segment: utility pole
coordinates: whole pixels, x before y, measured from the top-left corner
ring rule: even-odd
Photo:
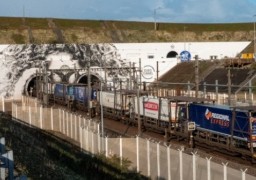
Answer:
[[[199,84],[199,66],[198,59],[198,55],[196,55],[195,58],[195,84],[196,88],[195,97],[198,98]]]
[[[253,53],[255,63],[256,61],[256,51],[255,38],[256,33],[255,30],[256,30],[255,27],[256,29],[255,24],[255,20],[254,21],[254,35],[253,44],[254,50]],[[256,16],[256,15],[252,16],[255,18]]]
[[[43,95],[44,105],[48,105],[48,79],[46,66],[46,62],[43,61],[43,79],[44,83],[43,81],[44,88],[44,92]]]
[[[141,89],[142,76],[141,63],[141,58],[139,58],[139,79],[140,77],[139,82],[140,88],[138,89]]]
[[[140,91],[141,75],[141,60],[139,57],[139,68],[137,72],[139,73],[139,77],[138,78],[138,74],[136,80],[137,84],[136,82],[137,97],[137,104],[138,118],[137,116],[138,124],[138,136],[142,135],[141,134],[141,128],[142,124],[140,114]]]
[[[103,104],[102,97],[102,79],[100,82],[100,91],[101,89],[100,94],[100,101],[101,115],[101,129],[102,137],[104,137],[104,128],[103,113],[103,107],[102,102]]]
[[[156,9],[154,9],[154,28],[155,32],[157,29],[156,16]]]
[[[139,83],[137,81],[137,101],[138,115],[138,136],[141,136],[141,125],[142,123],[141,124],[140,110],[140,92],[138,91],[140,91],[139,87]]]
[[[156,16],[157,10],[163,8],[161,7],[157,7],[159,8],[155,8],[154,11],[154,30],[157,31],[157,21],[156,18],[157,20]]]
[[[157,60],[156,64],[157,63],[156,71],[157,75],[157,78],[156,79],[158,83],[159,71],[159,66],[158,68],[159,65]]]
[[[90,69],[90,59],[88,62],[88,74],[87,78],[88,92],[88,114],[91,119],[91,84]]]
[[[129,68],[130,66],[129,73],[129,90],[133,89],[132,88],[132,66],[130,61],[129,64]]]
[[[228,70],[228,75],[227,73],[228,79],[228,105],[231,105],[231,71],[230,73],[231,69],[229,65]]]

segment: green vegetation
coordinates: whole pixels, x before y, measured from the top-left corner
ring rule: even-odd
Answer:
[[[25,18],[25,24],[30,27],[32,28],[30,29],[48,29],[48,24],[47,19],[39,18]]]
[[[238,23],[220,24],[194,24],[176,23],[159,23],[159,30],[164,30],[176,32],[179,31],[190,31],[194,32],[219,31],[232,31],[230,32],[239,31],[249,31],[253,29],[253,24],[251,23]]]
[[[4,17],[0,17],[0,29],[20,29],[22,25],[22,18],[12,18]]]
[[[112,21],[92,20],[58,19],[52,19],[59,27],[64,29],[67,28],[84,28],[84,27],[92,29],[97,29],[102,28],[102,23],[106,23],[111,28],[114,26],[119,29],[126,30],[154,30],[154,22],[145,22],[123,21]],[[195,32],[210,31],[249,31],[253,30],[253,23],[238,23],[216,24],[201,24],[193,23],[195,24],[181,23],[161,23],[161,21],[158,25],[158,30],[162,30],[174,32],[181,31],[191,31]],[[0,28],[11,29],[15,29],[20,28],[23,23],[22,18],[16,18],[0,17]],[[47,19],[39,18],[25,18],[25,23],[33,29],[44,29],[48,27]]]
[[[16,18],[0,17],[0,29],[2,36],[0,40],[3,43],[14,43],[10,40],[11,32],[7,30],[25,30],[29,28],[34,38],[41,39],[36,37],[44,30],[52,31],[52,33],[56,35],[57,32],[66,32],[72,30],[72,33],[65,33],[65,43],[101,43],[108,42],[113,43],[117,42],[120,43],[154,42],[177,42],[184,41],[184,36],[187,37],[187,41],[193,42],[198,41],[249,41],[253,38],[253,23],[240,23],[218,24],[205,24],[171,23],[167,23],[157,22],[157,31],[153,30],[155,26],[154,22],[117,21],[89,20],[62,19],[32,18]],[[55,40],[51,40],[52,36],[50,37],[46,37],[44,43],[56,43]],[[86,35],[81,38],[81,31]],[[97,38],[90,39],[92,34]],[[31,38],[27,37],[25,39],[31,40]],[[24,36],[29,36],[28,33]]]
[[[25,37],[23,35],[19,34],[12,34],[12,36],[11,37],[16,44],[25,44]]]
[[[86,20],[72,20],[58,19],[54,19],[55,25],[56,23],[58,27],[62,29],[73,28],[85,28],[83,27],[95,29],[101,28],[101,24],[100,21]]]

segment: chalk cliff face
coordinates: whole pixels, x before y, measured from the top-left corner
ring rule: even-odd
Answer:
[[[0,69],[0,96],[10,97],[14,96],[18,96],[24,91],[25,87],[26,81],[33,76],[35,76],[36,72],[42,64],[42,62],[48,62],[44,64],[46,64],[49,69],[71,69],[75,67],[81,69],[87,69],[90,61],[90,67],[122,67],[127,66],[125,61],[122,60],[116,50],[115,46],[111,44],[83,44],[79,45],[75,44],[49,44],[39,45],[32,44],[28,45],[2,45],[0,49]],[[125,78],[129,75],[127,71],[117,71],[113,70],[111,71],[107,71],[107,77],[111,80],[115,77],[121,78]]]

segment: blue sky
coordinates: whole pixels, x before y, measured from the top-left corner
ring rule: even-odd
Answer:
[[[245,22],[252,22],[256,21],[256,15],[256,0],[1,0],[0,9],[0,16],[17,17],[21,17],[24,15],[27,17],[55,18],[72,19],[112,20],[152,22],[155,21],[162,22],[185,23],[222,23]]]

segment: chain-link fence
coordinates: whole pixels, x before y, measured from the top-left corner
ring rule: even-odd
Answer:
[[[44,130],[48,130],[58,132],[68,138],[74,143],[80,146],[81,150],[82,151],[93,154],[103,153],[107,158],[115,155],[120,158],[120,164],[122,165],[126,159],[131,162],[129,168],[133,169],[153,179],[186,180],[217,180],[222,179],[226,180],[230,179],[234,180],[238,179],[247,180],[252,180],[256,178],[246,173],[246,169],[233,169],[226,163],[219,164],[213,161],[210,157],[204,158],[195,152],[187,153],[182,147],[178,148],[155,142],[149,139],[145,139],[138,137],[131,137],[127,138],[123,137],[118,137],[114,138],[110,137],[102,137],[100,130],[100,124],[92,119],[68,111],[57,107],[45,108],[38,103],[36,99],[28,98],[22,98],[22,102],[12,102],[12,114],[13,118],[20,120],[32,127],[36,127]],[[0,103],[3,112],[3,103]]]

